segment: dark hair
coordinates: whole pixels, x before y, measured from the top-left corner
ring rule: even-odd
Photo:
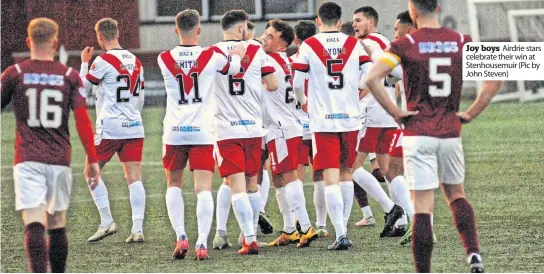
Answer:
[[[341,32],[349,36],[355,36],[355,32],[352,26],[353,21],[349,21],[344,23],[343,23],[341,28]]]
[[[233,10],[226,12],[223,16],[221,20],[221,25],[223,30],[227,30],[237,23],[244,21],[247,21],[249,17],[247,13],[245,11],[241,10]]]
[[[185,10],[180,12],[176,15],[175,20],[177,28],[183,32],[188,32],[193,30],[198,24],[200,20],[199,14],[197,10],[191,9],[187,9]]]
[[[438,0],[411,0],[418,10],[425,14],[426,13],[430,13],[435,12],[438,6]]]
[[[249,21],[247,21],[248,30],[254,30],[255,26],[255,24],[253,22]]]
[[[295,33],[297,38],[301,41],[303,41],[310,37],[314,36],[317,32],[317,28],[315,24],[312,21],[308,20],[304,20],[297,22],[297,23],[294,28]]]
[[[341,7],[337,4],[333,2],[323,2],[325,3],[321,4],[318,10],[318,16],[322,22],[326,25],[333,25],[335,24],[341,19],[342,13]]]
[[[397,19],[398,19],[400,23],[405,24],[411,25],[413,26],[414,24],[409,14],[409,11],[405,11],[398,14]]]
[[[369,18],[373,18],[375,22],[375,26],[377,26],[379,18],[378,13],[373,7],[369,6],[365,6],[355,10],[354,14],[361,13],[363,13],[365,17]]]
[[[267,22],[267,28],[269,27],[273,27],[276,31],[281,32],[280,38],[287,43],[287,46],[291,45],[294,39],[294,29],[286,22],[279,19],[273,19]]]

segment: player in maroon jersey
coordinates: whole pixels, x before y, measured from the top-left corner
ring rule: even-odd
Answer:
[[[441,27],[437,17],[438,5],[437,0],[409,0],[408,4],[410,16],[418,27],[417,31],[393,42],[389,51],[375,64],[366,81],[374,96],[395,120],[404,124],[403,150],[406,176],[411,188],[414,201],[415,215],[413,227],[412,246],[417,272],[430,272],[433,243],[431,216],[434,206],[434,190],[441,185],[452,211],[457,229],[466,251],[472,272],[483,272],[483,264],[479,252],[478,235],[473,208],[465,196],[463,185],[465,169],[461,138],[461,123],[470,121],[481,113],[489,104],[501,85],[500,81],[485,83],[477,99],[467,111],[459,113],[460,100],[462,87],[462,47],[466,42],[470,42],[471,38],[446,27]],[[405,77],[405,87],[408,111],[402,111],[389,100],[380,80],[391,72],[398,63],[402,65]]]
[[[57,46],[58,24],[49,18],[37,18],[29,22],[27,44],[30,49],[31,59],[11,66],[2,73],[1,82],[1,108],[4,109],[12,100],[16,123],[15,155],[13,171],[16,199],[16,210],[22,211],[22,219],[25,226],[25,247],[29,263],[29,272],[47,272],[48,257],[52,272],[64,272],[68,251],[68,242],[65,228],[66,224],[66,216],[72,184],[70,164],[71,158],[71,149],[68,122],[71,108],[74,112],[77,130],[84,148],[92,164],[85,171],[85,175],[91,179],[89,183],[94,188],[100,175],[93,138],[93,131],[81,80],[78,72],[53,60]],[[48,228],[49,242],[47,247],[44,233]]]

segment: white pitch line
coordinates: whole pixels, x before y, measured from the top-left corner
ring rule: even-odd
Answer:
[[[145,166],[162,166],[163,164],[163,162],[142,162],[142,165]],[[122,166],[122,163],[118,162],[114,163],[109,163],[105,165],[105,169],[106,168],[109,166]],[[72,168],[77,167],[83,167],[86,165],[82,164],[72,164],[71,166]],[[10,169],[14,166],[10,165],[2,165],[1,168],[4,169]]]

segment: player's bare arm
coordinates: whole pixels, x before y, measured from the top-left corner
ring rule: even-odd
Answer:
[[[478,93],[478,97],[473,103],[466,111],[457,113],[460,118],[462,123],[469,123],[488,107],[491,102],[493,98],[498,92],[503,85],[503,81],[485,81],[480,92]]]
[[[399,108],[390,100],[384,87],[382,81],[383,78],[390,74],[392,70],[388,64],[383,61],[379,60],[374,65],[372,69],[369,73],[366,79],[366,83],[373,95],[380,104],[396,121],[400,123],[402,119],[410,116],[418,114],[418,111],[403,111]]]
[[[277,90],[278,88],[278,82],[276,76],[272,73],[267,75],[262,78],[264,82],[266,90],[272,92]]]

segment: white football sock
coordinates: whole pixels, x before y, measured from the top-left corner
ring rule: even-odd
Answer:
[[[216,226],[217,230],[220,230],[226,232],[227,230],[227,223],[231,205],[231,190],[228,185],[222,184],[219,188],[217,193],[216,216]]]
[[[232,201],[233,210],[241,230],[243,234],[246,239],[246,243],[249,244],[254,241],[256,241],[256,237],[253,224],[253,213],[251,205],[247,193],[242,192],[240,193],[233,194],[231,199]]]
[[[266,207],[269,195],[270,185],[270,179],[269,174],[267,170],[263,169],[262,184],[261,182],[260,188],[259,190],[261,194],[262,206],[260,209],[260,212],[265,212],[265,207]]]
[[[196,244],[196,248],[198,248],[202,245],[207,249],[207,242],[213,219],[214,203],[212,193],[209,191],[202,191],[197,194],[197,203],[196,210],[198,230],[198,238]]]
[[[280,187],[282,188],[276,188],[276,197],[278,204],[278,206],[279,210],[283,217],[284,226],[283,227],[283,231],[287,233],[291,233],[296,230],[296,225],[295,216],[293,212],[290,208],[289,204],[286,198],[286,191],[285,187]]]
[[[366,206],[362,208],[361,209],[363,213],[363,217],[364,219],[368,219],[372,217],[373,217],[373,213],[370,207],[371,206]]]
[[[350,216],[353,203],[354,195],[354,186],[352,181],[343,181],[339,183],[339,184],[342,196],[344,202],[343,213],[343,219],[346,232],[347,232],[347,227],[348,221]]]
[[[146,196],[144,187],[142,181],[138,181],[129,185],[130,198],[130,202],[132,210],[132,218],[133,224],[132,229],[132,233],[143,232],[143,223],[145,211]]]
[[[343,210],[344,206],[341,191],[339,185],[330,185],[325,187],[325,197],[327,209],[332,223],[335,229],[336,234],[336,238],[338,241],[342,235],[343,237],[346,233],[343,219]]]
[[[403,208],[410,219],[413,220],[414,214],[414,210],[412,201],[410,195],[410,191],[409,191],[407,182],[404,176],[397,176],[392,180],[391,185],[392,192],[395,194],[396,201],[395,202]]]
[[[262,199],[261,194],[260,192],[256,192],[254,193],[248,193],[248,197],[253,213],[253,222],[255,234],[257,231],[259,215],[259,214],[262,204]]]
[[[166,203],[168,215],[173,229],[176,233],[177,240],[181,239],[181,236],[186,236],[184,225],[184,200],[182,194],[182,190],[177,187],[168,187],[166,193]]]
[[[306,209],[304,192],[302,190],[302,181],[298,180],[288,183],[285,187],[286,198],[289,206],[294,213],[296,217],[299,221],[302,231],[305,232],[311,227],[311,223]]]
[[[389,197],[385,192],[379,183],[374,176],[373,176],[368,172],[362,168],[358,168],[353,174],[353,180],[367,192],[369,196],[376,200],[382,206],[383,210],[387,213],[391,211],[394,205],[394,204]]]
[[[314,190],[313,197],[316,214],[316,226],[319,227],[326,227],[327,213],[327,208],[325,198],[325,188],[324,181],[316,181],[318,182],[314,182]]]
[[[109,226],[113,222],[113,218],[112,218],[107,189],[101,177],[99,183],[94,190],[89,189],[91,193],[92,197],[99,212],[101,220],[100,227],[105,228]]]

